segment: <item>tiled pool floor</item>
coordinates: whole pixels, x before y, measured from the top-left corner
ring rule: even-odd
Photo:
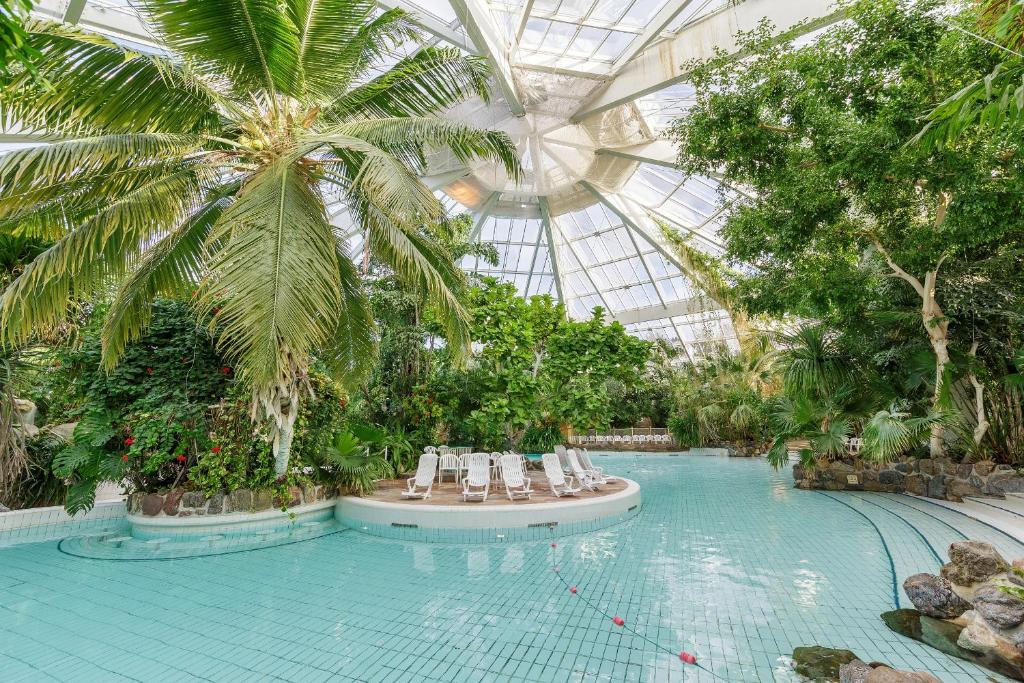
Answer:
[[[936,570],[950,542],[967,536],[995,542],[1008,557],[1024,556],[1024,547],[1000,532],[926,501],[882,494],[805,492],[793,489],[790,472],[773,472],[763,461],[720,458],[616,455],[601,459],[604,468],[639,481],[645,498],[641,515],[604,531],[541,542],[475,545],[401,542],[373,537],[350,530],[293,545],[204,558],[124,562],[83,559],[62,554],[54,541],[0,548],[0,681],[389,681],[792,681],[786,658],[795,646],[813,644],[850,648],[866,659],[932,672],[945,681],[985,681],[986,672],[889,632],[877,615],[907,601],[898,586],[909,573]],[[680,650],[692,651],[711,673],[685,665],[674,655]],[[600,611],[620,616],[644,638],[616,626]],[[572,595],[552,570],[553,563],[580,595]]]

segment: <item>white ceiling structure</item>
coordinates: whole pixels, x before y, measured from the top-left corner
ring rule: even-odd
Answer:
[[[840,18],[830,0],[377,0],[382,7],[401,7],[412,13],[427,36],[426,45],[447,44],[488,59],[495,75],[494,96],[489,104],[474,98],[447,114],[478,126],[506,130],[520,150],[526,178],[517,184],[495,163],[463,164],[449,154],[432,154],[426,180],[453,212],[470,211],[474,217],[473,238],[495,244],[501,260],[496,268],[467,256],[462,265],[468,271],[513,282],[523,295],[548,294],[564,303],[571,318],[587,318],[597,305],[640,337],[663,338],[682,348],[691,361],[721,343],[736,347],[729,318],[715,302],[695,291],[661,236],[659,222],[675,227],[699,249],[718,256],[724,250],[717,234],[730,205],[741,192],[710,177],[686,177],[673,168],[674,148],[660,136],[672,120],[685,113],[694,95],[680,66],[692,58],[708,58],[717,47],[735,53],[737,32],[754,28],[763,18],[784,30],[808,19],[801,32],[808,33]],[[144,50],[159,48],[128,0],[36,0],[37,12],[100,32]],[[339,204],[331,218],[339,226],[351,225],[348,213]],[[359,230],[353,227],[351,235],[353,252],[362,251]],[[411,44],[404,47],[410,53],[422,46]]]

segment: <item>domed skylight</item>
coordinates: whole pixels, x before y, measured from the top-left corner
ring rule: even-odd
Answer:
[[[681,347],[692,360],[719,343],[736,345],[731,323],[717,304],[696,292],[661,237],[659,223],[665,223],[690,236],[692,245],[714,255],[723,253],[718,231],[730,206],[741,193],[710,177],[685,177],[673,168],[674,150],[661,136],[666,126],[689,107],[693,95],[680,66],[691,58],[710,56],[715,48],[734,50],[736,31],[751,29],[765,17],[783,30],[809,18],[803,33],[837,20],[831,1],[726,0],[378,0],[381,8],[400,7],[414,14],[431,44],[447,44],[488,58],[496,74],[493,99],[468,101],[447,114],[475,125],[505,130],[518,146],[526,173],[523,181],[515,184],[497,165],[486,163],[463,164],[447,153],[431,156],[427,181],[452,211],[474,213],[474,239],[495,243],[501,259],[497,268],[469,257],[461,264],[468,270],[514,282],[523,295],[548,294],[564,302],[571,317],[584,319],[596,305],[640,336],[664,338]],[[154,40],[127,0],[38,0],[35,11],[87,27],[144,50],[157,49]],[[343,205],[332,210],[332,221],[351,236],[354,253],[361,252],[361,238]],[[6,135],[0,143],[18,144],[18,135]],[[412,53],[422,46],[410,43],[403,50]]]

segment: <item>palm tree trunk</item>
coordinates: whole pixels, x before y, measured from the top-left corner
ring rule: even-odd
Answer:
[[[275,473],[278,477],[287,474],[290,454],[290,450],[294,431],[292,422],[286,419],[279,427],[274,440],[273,448],[275,460]]]

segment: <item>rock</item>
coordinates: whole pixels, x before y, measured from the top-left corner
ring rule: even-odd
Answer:
[[[224,510],[224,504],[225,496],[223,492],[218,492],[209,498],[209,502],[207,508],[207,513],[212,515],[215,514],[221,514]]]
[[[254,497],[252,491],[248,489],[238,489],[230,493],[232,510],[238,511],[247,512],[253,509],[253,501]]]
[[[956,618],[971,608],[971,605],[954,592],[952,586],[948,580],[928,573],[918,573],[905,580],[903,587],[914,606],[923,614],[938,618]]]
[[[867,677],[873,670],[868,664],[859,659],[855,659],[839,667],[839,683],[863,683]]]
[[[980,477],[985,477],[993,471],[995,464],[993,461],[984,460],[973,464],[973,470],[974,474]]]
[[[955,584],[966,586],[987,579],[994,575],[1007,571],[1008,564],[992,545],[979,541],[966,540],[956,542],[951,545],[948,552],[951,562],[942,567],[942,576]]]
[[[945,499],[946,495],[946,488],[947,484],[952,478],[944,474],[936,474],[928,481],[926,495],[929,497],[939,499]]]
[[[973,465],[969,463],[962,463],[956,466],[956,477],[962,479],[966,479],[970,477],[973,471]]]
[[[288,489],[288,495],[289,497],[288,506],[293,507],[301,505],[303,501],[302,498],[302,489],[297,486],[290,486]]]
[[[911,463],[902,462],[894,464],[894,469],[898,472],[905,474],[909,474],[913,471],[913,467]]]
[[[835,681],[839,679],[840,668],[844,665],[857,659],[856,655],[849,650],[829,648],[818,646],[804,646],[795,648],[792,655],[797,673],[812,681]]]
[[[1002,495],[1008,492],[1020,492],[1022,488],[1019,475],[1012,468],[1008,469],[1004,469],[1005,465],[999,465],[989,476],[986,482],[985,493],[996,495]]]
[[[921,627],[920,625],[921,613],[914,609],[898,609],[883,613],[881,617],[888,628],[899,634],[918,640],[921,638]]]
[[[927,493],[928,475],[916,474],[910,474],[905,479],[904,484],[906,492],[913,495],[923,496]]]
[[[17,398],[13,398],[13,403],[21,426],[26,427],[35,427],[35,423],[38,412],[36,404],[30,400]]]
[[[964,497],[975,496],[981,495],[983,492],[981,488],[973,484],[967,479],[961,479],[957,478],[952,480],[947,487],[947,498],[957,499],[961,502]]]
[[[253,503],[252,510],[257,511],[267,510],[273,508],[273,493],[268,490],[260,490],[254,492]]]
[[[909,672],[901,671],[884,666],[880,667],[874,668],[865,679],[865,683],[942,683],[941,680],[930,674],[922,672]]]
[[[993,651],[997,646],[997,636],[983,621],[975,619],[965,628],[961,632],[957,640],[957,645],[965,649],[975,652],[983,654]]]
[[[973,598],[973,608],[986,622],[997,627],[1006,629],[1013,628],[1024,622],[1024,601],[992,585],[986,585],[976,591]]]
[[[922,459],[917,462],[917,471],[922,474],[933,475],[941,472],[935,468],[935,460],[929,459]]]
[[[800,481],[806,478],[807,473],[804,465],[800,463],[794,463],[792,470],[793,476],[795,481]]]
[[[150,516],[155,516],[159,514],[163,507],[164,503],[164,497],[158,494],[152,493],[145,495],[142,499],[141,504],[141,508],[143,515]]]
[[[205,493],[198,491],[191,491],[189,492],[185,492],[181,499],[180,507],[185,508],[204,508],[207,500]]]
[[[173,489],[166,495],[163,510],[166,515],[175,516],[178,514],[178,508],[179,502],[184,494],[184,490],[180,489]]]
[[[42,430],[65,442],[71,443],[74,431],[78,423],[76,422],[69,422],[56,425],[47,425]]]
[[[139,493],[132,493],[127,498],[126,503],[126,507],[128,514],[138,514],[141,510],[143,494]]]
[[[898,486],[902,487],[906,476],[899,472],[894,470],[886,470],[879,473],[878,479],[881,484],[889,486]]]

